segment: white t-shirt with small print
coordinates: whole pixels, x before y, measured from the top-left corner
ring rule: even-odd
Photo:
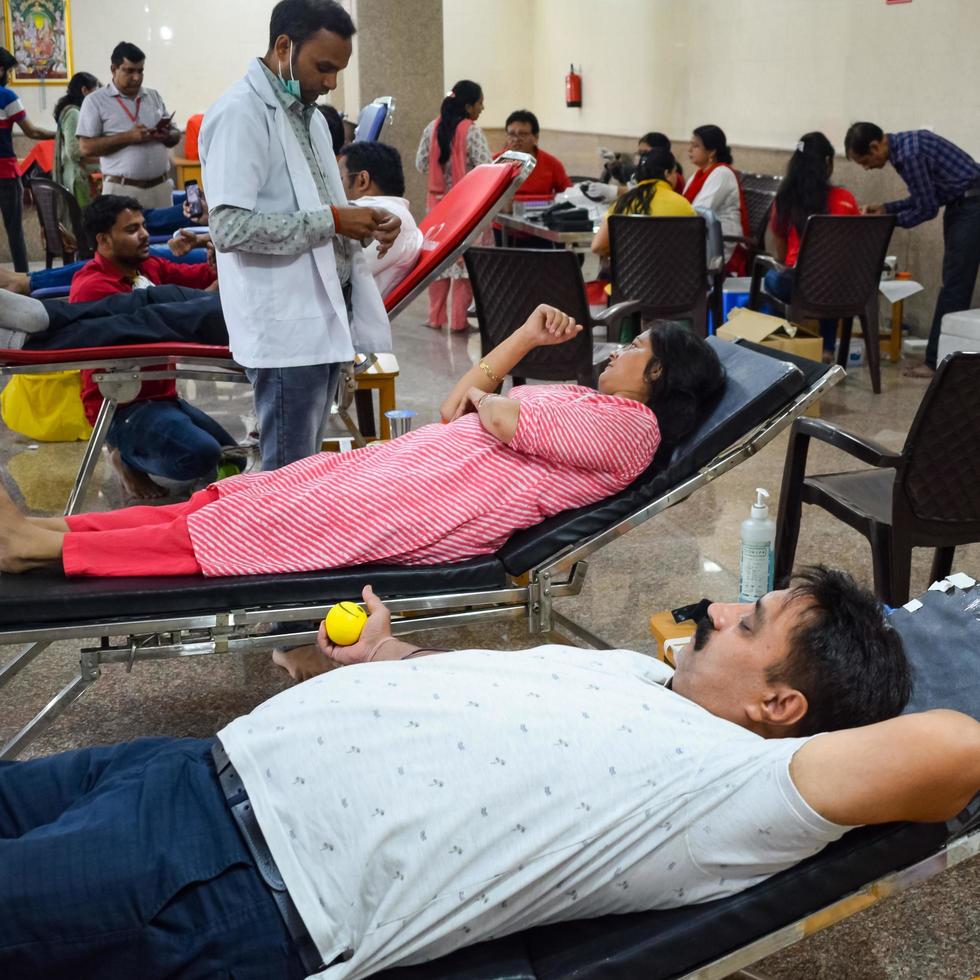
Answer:
[[[670,669],[648,656],[628,651],[596,651],[552,645],[516,652],[470,650],[395,662],[344,667],[284,691],[218,733],[241,776],[287,888],[328,967],[317,977],[352,980],[392,966],[429,960],[465,945],[549,922],[704,902],[738,892],[814,854],[847,830],[820,817],[800,796],[789,776],[789,760],[806,739],[767,740],[719,718],[664,687]]]

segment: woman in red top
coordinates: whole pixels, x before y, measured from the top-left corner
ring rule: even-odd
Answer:
[[[765,291],[786,303],[790,299],[802,232],[810,214],[856,215],[860,213],[856,200],[848,190],[830,184],[836,151],[822,132],[810,132],[801,137],[788,163],[785,177],[776,196],[770,227],[774,256],[784,264],[786,268],[769,270],[764,281]],[[837,330],[837,320],[825,319],[820,321],[825,360],[832,360]]]
[[[573,339],[582,329],[568,315],[540,305],[520,328],[464,375],[441,406],[444,421],[350,453],[321,453],[274,471],[225,479],[181,504],[48,519],[25,519],[5,495],[0,494],[0,571],[15,572],[59,560],[68,575],[113,576],[204,574],[209,576],[291,572],[349,566],[375,561],[407,565],[452,562],[494,552],[514,533],[561,511],[594,503],[626,487],[649,466],[659,446],[664,454],[696,427],[723,384],[723,371],[713,349],[679,324],[661,323],[615,355],[600,377],[598,391],[574,385],[523,385],[504,396],[493,394],[502,379],[534,348]]]

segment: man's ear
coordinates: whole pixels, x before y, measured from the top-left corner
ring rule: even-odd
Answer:
[[[747,710],[748,717],[761,729],[767,732],[767,737],[788,736],[807,713],[808,703],[806,696],[795,688],[780,684],[769,688],[761,700],[752,704]]]

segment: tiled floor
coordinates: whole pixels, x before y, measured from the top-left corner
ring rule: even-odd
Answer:
[[[648,614],[703,596],[727,600],[736,594],[739,524],[747,514],[756,485],[778,492],[786,443],[784,435],[760,453],[671,510],[611,544],[591,562],[587,586],[581,596],[561,601],[581,621],[618,646],[649,650]],[[980,971],[980,861],[975,860],[904,896],[891,900],[759,964],[758,971],[778,980],[921,980],[965,980]],[[263,654],[240,657],[200,657],[138,666],[130,675],[118,667],[107,667],[98,683],[31,747],[30,754],[43,754],[71,747],[150,734],[205,736],[285,686],[286,681]],[[440,397],[478,355],[477,335],[450,335],[423,327],[424,308],[418,302],[395,323],[395,345],[402,372],[398,384],[398,406],[417,410],[419,424],[435,420]],[[883,366],[883,394],[873,396],[866,371],[858,370],[824,398],[823,416],[895,448],[900,447],[926,383],[902,378],[895,366]],[[6,487],[34,514],[56,514],[62,509],[84,446],[33,444],[0,430],[0,451]],[[0,694],[0,741],[12,735],[65,682],[77,660],[77,649],[58,643]],[[841,567],[870,582],[870,551],[863,537],[810,508],[805,514],[798,555],[801,562],[819,561]],[[200,383],[186,394],[240,437],[251,407],[247,388]],[[526,646],[535,642],[522,627],[496,627],[434,634],[436,646]],[[87,509],[106,509],[124,504],[109,466],[101,464]],[[811,465],[822,468],[851,465],[827,446],[816,445]],[[955,567],[975,573],[980,569],[980,545],[961,549]],[[917,554],[913,572],[913,592],[927,587],[929,554]],[[0,649],[4,661],[15,652],[10,647]]]

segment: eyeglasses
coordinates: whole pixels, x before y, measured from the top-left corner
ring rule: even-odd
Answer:
[[[529,130],[525,132],[514,132],[507,129],[506,134],[509,138],[514,139],[529,138],[533,136],[533,132]]]

